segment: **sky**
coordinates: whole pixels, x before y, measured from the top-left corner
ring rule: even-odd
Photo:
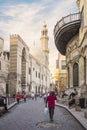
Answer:
[[[77,6],[76,4],[76,0],[0,0],[0,38],[1,36],[4,40],[4,46],[5,50],[9,50],[10,35],[15,34],[19,34],[21,37],[29,47],[30,49],[35,43],[35,46],[40,47],[40,42],[41,30],[44,23],[44,21],[47,25],[49,40],[48,45],[49,43],[49,52],[50,50],[49,57],[50,57],[49,62],[51,67],[54,66],[55,66],[55,60],[57,59],[58,55],[58,50],[57,50],[55,45],[53,31],[56,24],[61,18],[70,14],[78,12]]]

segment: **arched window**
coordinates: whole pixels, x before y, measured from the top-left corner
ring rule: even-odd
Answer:
[[[74,63],[73,68],[73,86],[75,87],[79,86],[79,70],[78,63]]]

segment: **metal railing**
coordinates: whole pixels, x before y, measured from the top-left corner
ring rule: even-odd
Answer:
[[[59,30],[65,25],[76,21],[80,21],[80,13],[74,13],[76,14],[71,14],[62,18],[60,21],[58,21],[54,28],[54,35],[56,35]]]

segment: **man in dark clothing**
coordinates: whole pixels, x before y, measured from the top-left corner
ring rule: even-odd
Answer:
[[[5,108],[6,111],[7,109],[7,105],[6,98],[5,98],[0,95],[0,106]]]
[[[77,94],[78,96],[78,93],[76,89],[77,88],[74,88],[74,92],[73,92],[69,95],[69,99],[70,99],[76,96]]]
[[[46,102],[46,108],[48,104],[49,112],[50,121],[53,121],[54,110],[55,106],[55,100],[57,100],[57,99],[53,91],[49,93],[51,94],[48,96],[47,95]]]

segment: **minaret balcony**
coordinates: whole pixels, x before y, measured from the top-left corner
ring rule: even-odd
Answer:
[[[66,53],[66,46],[71,39],[77,34],[79,33],[79,30],[81,21],[80,17],[80,13],[74,13],[76,14],[71,14],[65,17],[64,17],[59,21],[57,23],[54,28],[54,36],[55,44],[59,52],[63,55],[67,54]]]

